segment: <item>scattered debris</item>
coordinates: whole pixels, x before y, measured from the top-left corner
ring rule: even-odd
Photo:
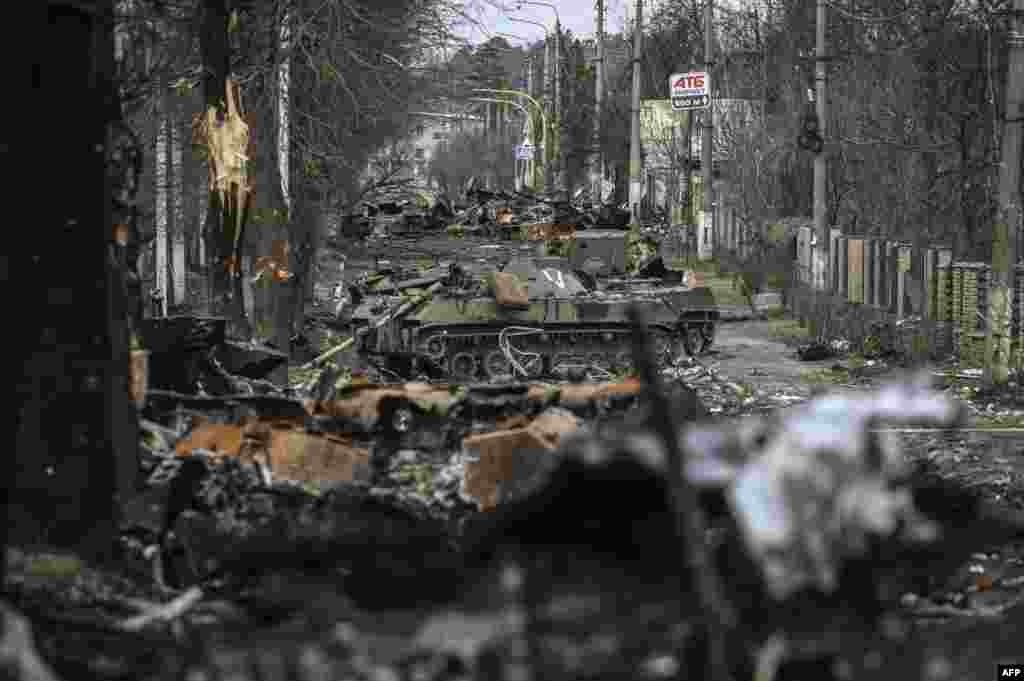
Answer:
[[[206,394],[213,395],[283,393],[286,389],[262,380],[288,360],[287,354],[265,345],[238,342],[226,338],[226,318],[218,317],[181,315],[140,320],[139,329],[142,345],[148,352],[148,389],[167,390],[185,394]]]
[[[822,361],[834,357],[836,353],[835,348],[830,344],[817,342],[809,344],[802,345],[797,348],[797,357],[802,361]]]
[[[531,492],[537,481],[555,465],[554,453],[562,436],[577,430],[582,422],[570,411],[550,407],[527,426],[468,436],[463,441],[465,468],[463,494],[485,511]]]

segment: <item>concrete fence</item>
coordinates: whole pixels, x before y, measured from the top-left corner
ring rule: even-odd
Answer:
[[[797,254],[795,282],[786,293],[787,308],[797,316],[809,322],[814,333],[826,337],[844,337],[857,347],[867,341],[880,343],[883,348],[898,351],[918,359],[944,357],[954,352],[968,366],[980,366],[983,361],[985,336],[988,329],[988,309],[991,272],[988,263],[953,261],[952,248],[945,246],[916,247],[911,243],[857,235],[841,235],[834,229],[831,235],[830,252],[832,277],[824,291],[812,286],[815,245],[809,228],[801,228],[797,236]],[[1012,331],[1015,345],[1023,348],[1021,319],[1024,308],[1024,266],[1018,265],[1015,271]]]

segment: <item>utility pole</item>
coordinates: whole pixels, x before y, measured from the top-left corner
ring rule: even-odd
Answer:
[[[1024,0],[1014,0],[1008,39],[1009,63],[1006,85],[1006,103],[1003,123],[999,189],[999,211],[993,226],[992,269],[989,320],[986,342],[986,362],[985,381],[990,386],[1003,386],[1008,382],[1012,339],[1011,330],[1014,278],[1021,224],[1020,166],[1021,162],[1022,120],[1024,113],[1024,8]]]
[[[629,167],[629,199],[632,225],[637,228],[640,223],[640,205],[642,198],[641,158],[640,131],[641,96],[641,80],[640,63],[642,51],[642,0],[636,0],[636,12],[633,42],[632,75],[630,158]]]
[[[813,208],[814,230],[817,240],[814,268],[815,278],[814,286],[819,289],[824,289],[829,281],[830,257],[829,259],[830,237],[827,216],[826,194],[827,188],[827,166],[826,147],[815,155],[813,166],[814,179],[813,190]],[[828,0],[817,0],[816,11],[816,35],[815,100],[819,134],[822,140],[827,140],[827,61],[826,38],[827,28],[826,7]]]
[[[591,158],[591,170],[592,206],[596,207],[600,205],[602,198],[602,188],[604,176],[604,159],[602,147],[602,125],[604,90],[605,55],[604,34],[604,0],[596,0],[595,10],[596,22],[595,42],[596,40],[595,79],[594,134]]]
[[[556,54],[554,80],[554,116],[556,128],[555,141],[557,155],[556,160],[558,167],[558,190],[563,191],[568,191],[568,177],[564,153],[562,120],[563,106],[563,97],[562,86],[564,59],[561,28],[559,20],[556,16],[555,29],[555,48]]]
[[[544,71],[544,105],[547,110],[553,112],[554,97],[553,96],[553,67],[554,63],[553,48],[553,44],[549,35],[545,42]],[[551,177],[551,165],[552,154],[548,144],[544,146],[543,153],[544,191],[546,191],[552,186]]]
[[[713,180],[714,103],[714,93],[712,92],[709,99],[708,106],[702,113],[702,203],[703,221],[698,248],[698,259],[703,261],[713,258],[714,249],[713,238],[715,203]],[[714,47],[713,0],[705,0],[704,28],[705,46],[705,69],[710,80],[714,61],[713,51]]]

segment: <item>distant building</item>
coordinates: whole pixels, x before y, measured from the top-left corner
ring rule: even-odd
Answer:
[[[460,131],[481,131],[484,125],[484,117],[465,113],[414,112],[411,116],[412,124],[406,137],[393,141],[373,155],[368,161],[364,179],[389,174],[393,180],[412,180],[426,184],[429,174],[430,163],[438,152],[446,148],[451,138]]]

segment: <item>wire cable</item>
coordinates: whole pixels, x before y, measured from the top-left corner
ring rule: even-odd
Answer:
[[[865,23],[877,23],[879,24],[894,21],[907,15],[915,8],[909,7],[892,15],[884,17],[875,17],[864,15],[859,15],[836,4],[835,0],[825,0],[826,5],[831,9],[851,20],[858,21]]]

